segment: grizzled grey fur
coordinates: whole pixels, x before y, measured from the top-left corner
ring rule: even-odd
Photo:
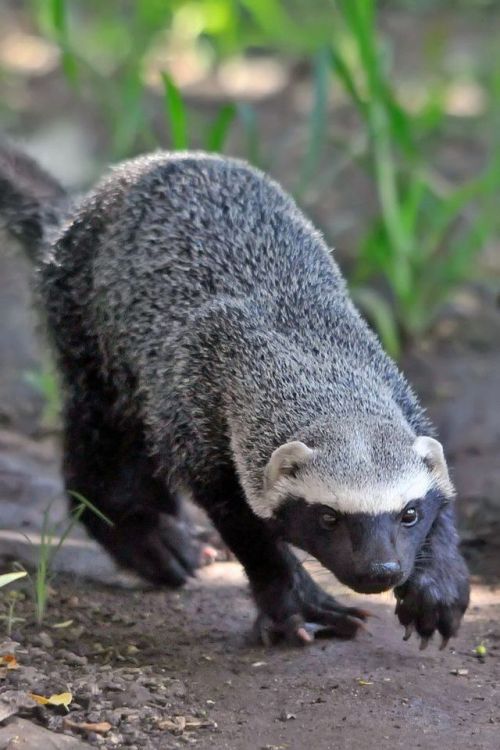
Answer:
[[[445,640],[456,631],[468,599],[467,571],[458,552],[451,500],[453,492],[439,444],[429,436],[433,431],[412,390],[350,301],[343,278],[322,237],[277,184],[243,162],[200,153],[157,153],[116,166],[62,223],[54,240],[44,231],[66,199],[55,188],[41,195],[36,183],[18,185],[12,173],[0,183],[0,211],[12,222],[14,189],[36,210],[17,216],[16,232],[37,262],[39,291],[62,375],[65,394],[65,476],[68,489],[83,493],[114,520],[113,529],[87,511],[85,520],[91,532],[122,562],[156,582],[179,585],[196,565],[198,550],[180,516],[179,496],[187,491],[204,507],[247,571],[260,612],[259,627],[265,640],[280,634],[300,641],[311,639],[305,623],[311,620],[339,635],[354,635],[367,613],[344,607],[315,586],[286,547],[290,541],[311,552],[352,587],[368,592],[398,586],[401,622],[409,628],[415,626],[425,642],[437,628]],[[409,501],[418,502],[419,531],[394,532]],[[426,559],[426,591],[410,587]],[[330,512],[338,544],[319,526]],[[432,546],[437,544],[435,581]]]

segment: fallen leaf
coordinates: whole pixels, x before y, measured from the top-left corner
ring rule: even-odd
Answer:
[[[374,684],[373,682],[367,681],[359,678],[358,683],[361,686],[370,686]]]
[[[189,717],[184,717],[186,720],[185,728],[189,730],[190,729],[207,728],[209,727],[216,728],[217,724],[213,720],[207,719],[199,719],[195,717],[191,717],[187,716]]]
[[[5,654],[2,656],[0,656],[0,665],[6,666],[7,670],[18,669],[19,667],[16,658],[14,654]]]
[[[169,719],[160,720],[158,723],[158,728],[163,730],[164,729],[168,731],[177,736],[181,735],[184,731],[186,726],[186,718],[182,716],[176,716]]]
[[[74,621],[75,620],[70,619],[62,622],[52,624],[52,628],[57,629],[61,629],[66,628],[72,625]]]
[[[192,730],[206,728],[217,728],[217,723],[209,719],[201,719],[191,716],[182,716],[178,715],[163,720],[159,720],[157,724],[158,728],[167,730],[178,737],[183,734],[185,730]]]
[[[252,667],[257,668],[267,665],[267,662],[263,661],[258,661],[251,664]]]
[[[63,719],[63,723],[66,728],[73,729],[79,731],[90,732],[94,732],[98,734],[105,734],[111,730],[112,726],[109,722],[100,722],[96,723],[90,722],[76,722],[68,718]]]
[[[28,696],[34,700],[37,704],[42,705],[63,706],[69,712],[69,705],[72,701],[73,697],[71,692],[64,692],[60,694],[54,694],[47,698],[46,697],[31,693],[28,693]]]
[[[5,586],[27,575],[26,571],[19,571],[17,572],[9,573],[0,575],[0,588]]]

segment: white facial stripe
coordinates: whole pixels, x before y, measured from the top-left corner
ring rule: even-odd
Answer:
[[[399,483],[390,485],[380,485],[365,489],[347,488],[336,488],[335,495],[331,487],[324,483],[320,478],[307,474],[297,478],[284,477],[279,480],[270,492],[263,496],[250,498],[252,508],[257,515],[268,519],[287,495],[304,498],[306,502],[324,504],[344,513],[366,513],[374,515],[387,512],[400,512],[412,500],[424,497],[433,484],[432,476],[425,469],[423,471],[402,479]]]
[[[330,483],[325,483],[320,477],[305,473],[296,478],[284,476],[277,481],[270,492],[247,497],[254,512],[262,518],[270,518],[287,496],[302,497],[306,502],[323,504],[343,513],[367,513],[373,515],[389,512],[398,513],[411,501],[424,497],[433,486],[437,486],[443,491],[448,490],[451,498],[453,488],[443,488],[438,477],[434,476],[426,468],[402,478],[399,482],[385,485],[376,485],[369,488],[341,487],[332,488]]]
[[[432,478],[426,470],[390,485],[376,485],[369,488],[359,488],[337,487],[335,492],[317,477],[309,477],[305,476],[295,482],[294,494],[304,498],[308,503],[320,503],[331,507],[342,513],[359,513],[378,514],[388,512],[400,512],[410,501],[423,497],[432,486]]]

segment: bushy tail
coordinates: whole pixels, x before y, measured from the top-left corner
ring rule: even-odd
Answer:
[[[49,175],[32,159],[4,140],[0,140],[0,228],[4,228],[19,240],[28,256],[35,262],[40,258],[48,235],[64,218],[69,201],[65,191],[54,178]]]

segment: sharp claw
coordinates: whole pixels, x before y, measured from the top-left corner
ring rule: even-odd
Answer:
[[[254,637],[258,642],[263,644],[265,647],[269,647],[273,645],[273,641],[272,630],[269,620],[265,617],[259,615],[256,619],[253,631]]]
[[[413,623],[406,625],[405,630],[405,632],[403,638],[404,641],[408,641],[413,633],[415,628]]]
[[[422,637],[421,640],[419,648],[420,652],[421,651],[425,650],[428,646],[429,643],[431,639],[430,637]]]
[[[363,621],[355,620],[354,621],[357,627],[358,631],[361,631],[369,635],[369,636],[373,636],[373,634],[366,625]],[[353,617],[348,619],[353,620]]]
[[[213,564],[217,559],[219,553],[213,546],[206,544],[201,547],[199,563],[201,567]]]
[[[271,636],[269,631],[268,630],[263,628],[260,633],[260,637],[264,646],[267,648],[269,648],[273,645]]]
[[[305,643],[309,643],[313,642],[315,636],[308,632],[306,628],[305,627],[301,627],[296,630],[296,635],[301,642]]]
[[[439,647],[439,650],[444,650],[448,644],[450,639],[448,638],[450,637],[444,637],[443,635],[441,643]]]

